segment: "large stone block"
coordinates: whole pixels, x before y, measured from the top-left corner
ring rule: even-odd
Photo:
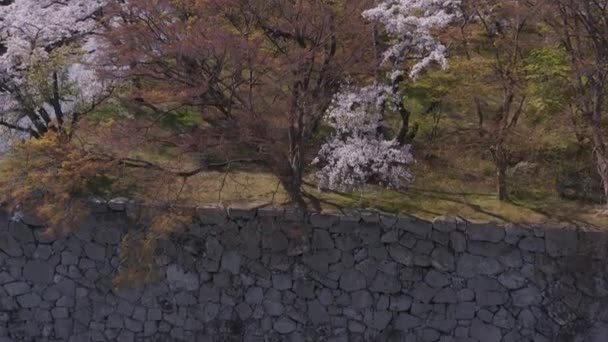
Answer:
[[[573,256],[577,254],[578,238],[577,229],[569,228],[561,228],[545,229],[545,248],[547,253],[552,257]]]
[[[505,228],[501,227],[494,224],[468,224],[466,231],[468,236],[470,240],[475,241],[498,242],[504,239],[505,235]]]

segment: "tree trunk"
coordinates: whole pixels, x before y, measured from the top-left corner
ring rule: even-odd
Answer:
[[[593,111],[588,116],[593,142],[594,149],[593,149],[596,160],[598,172],[601,178],[606,202],[608,206],[608,149],[604,140],[604,133],[602,127],[602,114],[604,106],[604,84],[606,79],[605,75],[597,80],[596,79],[593,90]]]
[[[285,166],[280,174],[280,182],[292,201],[299,207],[304,209],[306,208],[306,204],[304,200],[302,191],[303,175],[303,166],[301,156],[301,145],[299,137],[299,132],[293,128],[290,131],[290,149],[288,152],[288,159],[284,165]]]
[[[508,195],[507,176],[507,166],[503,164],[499,165],[497,165],[497,185],[498,197],[499,201],[503,202],[508,201],[509,197]]]
[[[497,192],[499,201],[504,202],[509,200],[508,191],[508,185],[507,172],[509,164],[509,159],[508,152],[500,145],[496,146],[492,146],[490,150],[496,169]]]
[[[603,136],[601,128],[601,123],[592,120],[592,126],[591,128],[593,140],[593,152],[596,162],[597,170],[602,182],[604,194],[606,201],[607,206],[608,204],[608,151],[604,142]]]
[[[598,170],[602,183],[604,194],[606,200],[606,204],[608,207],[608,156],[602,154],[596,151],[595,153],[597,166]]]
[[[302,174],[301,170],[296,170],[292,168],[291,169],[288,174],[280,178],[281,184],[287,193],[294,204],[303,209],[306,209],[306,203],[303,196],[302,189]]]

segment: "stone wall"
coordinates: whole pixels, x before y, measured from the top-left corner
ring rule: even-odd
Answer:
[[[193,223],[186,235],[164,243],[157,261],[164,273],[162,280],[141,288],[113,290],[111,278],[119,266],[118,245],[125,230],[132,227],[121,203],[113,203],[113,209],[82,221],[77,234],[55,240],[45,235],[42,223],[24,216],[16,222],[3,215],[0,220],[0,341],[409,341],[551,342],[555,341],[608,342],[606,232],[567,227],[545,228],[467,224],[461,221],[436,219],[433,223],[371,212],[355,212],[342,217],[314,214],[305,216],[295,210],[267,209],[251,210],[200,208],[200,222]]]

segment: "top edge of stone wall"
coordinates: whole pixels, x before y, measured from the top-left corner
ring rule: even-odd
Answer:
[[[498,227],[508,231],[513,231],[523,228],[531,230],[532,234],[538,237],[544,237],[543,231],[554,229],[559,230],[579,229],[588,230],[603,230],[603,228],[585,224],[556,221],[541,223],[474,222],[458,216],[443,215],[430,220],[419,218],[412,215],[390,213],[370,208],[351,208],[343,209],[337,212],[329,211],[305,211],[296,207],[253,206],[239,205],[225,206],[217,204],[209,204],[201,206],[172,206],[173,209],[179,209],[187,211],[195,211],[200,223],[207,224],[220,224],[232,220],[247,220],[257,218],[269,218],[282,219],[286,221],[308,223],[317,228],[328,228],[335,225],[346,223],[378,224],[385,228],[390,228],[417,225],[426,225],[435,230],[446,233],[456,230],[464,231],[470,228],[474,230],[479,228]],[[114,213],[126,212],[129,217],[143,207],[163,209],[163,205],[141,205],[125,197],[117,197],[107,201],[96,198],[88,200],[93,213]]]
[[[530,225],[469,222],[461,218],[441,216],[429,221],[406,215],[388,213],[370,209],[346,209],[338,213],[324,212],[306,212],[297,208],[269,207],[242,207],[236,206],[226,207],[219,205],[207,205],[196,207],[171,207],[171,209],[186,210],[195,213],[195,224],[221,226],[232,221],[237,223],[257,220],[262,223],[269,220],[288,223],[307,224],[315,230],[324,230],[338,234],[362,231],[368,229],[382,229],[382,242],[390,242],[395,232],[407,233],[419,239],[428,239],[450,244],[456,252],[463,252],[463,244],[472,243],[481,246],[490,246],[499,247],[509,245],[517,245],[519,249],[530,252],[546,253],[554,257],[561,257],[579,255],[583,252],[597,254],[596,257],[608,259],[608,252],[595,253],[599,248],[604,249],[608,244],[608,230],[560,223],[540,225]],[[124,216],[136,220],[144,208],[164,209],[161,205],[139,205],[134,201],[124,197],[119,197],[107,201],[96,199],[89,201],[93,213],[99,214]],[[45,227],[44,222],[25,210],[17,214],[12,213],[11,220],[18,221],[32,227]]]

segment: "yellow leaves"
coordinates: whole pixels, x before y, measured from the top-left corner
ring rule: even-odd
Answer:
[[[86,181],[104,169],[104,165],[86,157],[86,152],[74,145],[65,141],[58,134],[50,133],[39,139],[33,139],[17,144],[11,152],[5,158],[0,169],[0,190],[10,204],[28,206],[35,208],[37,214],[50,223],[50,231],[64,231],[76,226],[72,223],[88,212],[84,200],[80,195],[84,193]]]
[[[128,287],[136,284],[147,283],[156,279],[158,274],[158,270],[154,261],[158,246],[161,241],[169,239],[172,234],[180,234],[186,227],[186,223],[193,221],[193,213],[188,211],[184,212],[170,208],[155,208],[149,207],[143,210],[142,214],[147,220],[145,226],[148,228],[144,230],[134,230],[125,235],[121,242],[120,251],[120,257],[123,268],[114,278],[114,285],[118,287]]]

